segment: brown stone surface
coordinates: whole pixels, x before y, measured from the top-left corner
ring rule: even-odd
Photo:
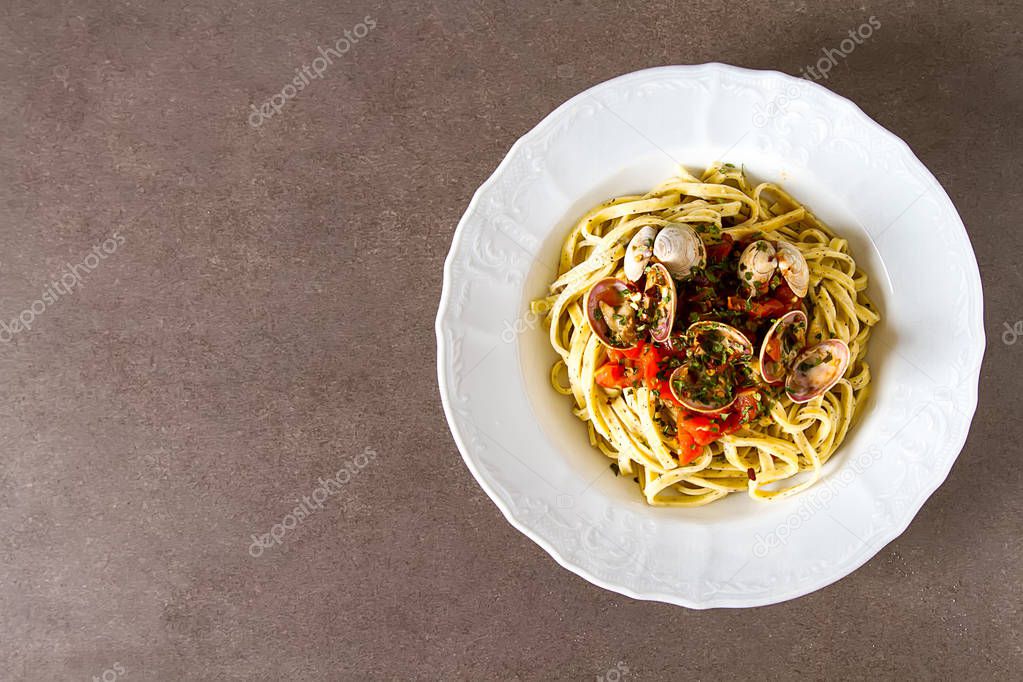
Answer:
[[[1021,7],[1018,2],[946,3],[741,2],[449,3],[54,1],[6,1],[0,23],[0,320],[16,318],[73,264],[83,277],[73,292],[56,292],[0,350],[5,391],[0,402],[0,511],[5,529],[0,558],[3,679],[215,679],[595,679],[623,661],[629,680],[763,678],[1018,679],[1022,668],[1023,510],[1019,407],[1023,343],[1003,344],[1003,324],[1022,319],[1021,137]],[[717,61],[797,73],[872,15],[883,27],[831,72],[828,84],[906,140],[946,187],[969,228],[984,279],[989,345],[977,418],[958,465],[907,531],[855,574],[810,596],[769,608],[702,612],[631,600],[600,589],[569,573],[507,524],[464,467],[447,429],[436,390],[433,323],[450,236],[470,197],[516,139],[566,98],[609,77],[652,65]],[[250,105],[266,102],[327,47],[363,22],[368,32],[258,129],[249,125]],[[249,553],[252,533],[266,533],[325,478],[347,464],[358,470],[346,485],[258,558]]]

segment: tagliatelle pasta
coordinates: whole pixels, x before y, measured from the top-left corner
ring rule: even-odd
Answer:
[[[532,311],[545,317],[551,345],[560,357],[550,371],[553,388],[574,400],[574,414],[586,423],[591,444],[611,460],[619,474],[635,479],[649,505],[699,506],[743,490],[757,500],[779,499],[803,490],[818,480],[820,469],[842,443],[869,390],[870,370],[864,359],[871,327],[881,319],[865,293],[868,275],[858,269],[846,243],[779,186],[765,182],[752,187],[741,169],[717,162],[697,178],[684,170],[644,195],[617,197],[591,209],[574,226],[562,244],[559,272],[546,297],[532,302]]]

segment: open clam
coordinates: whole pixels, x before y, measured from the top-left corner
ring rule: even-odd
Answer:
[[[850,362],[850,351],[847,345],[839,339],[829,339],[809,348],[798,354],[794,359],[785,384],[785,392],[796,403],[805,403],[829,390],[841,379]]]
[[[635,282],[641,278],[646,267],[653,255],[653,247],[657,232],[656,228],[648,225],[641,228],[633,237],[627,247],[623,266],[627,280]]]
[[[749,293],[765,294],[768,289],[770,281],[777,269],[776,249],[768,240],[758,240],[749,244],[742,253],[739,260],[739,280]]]
[[[695,353],[710,357],[719,362],[724,362],[737,358],[750,358],[753,354],[753,345],[743,333],[730,325],[713,321],[701,321],[692,324],[687,330],[687,334],[694,348]]]
[[[802,253],[792,244],[783,240],[778,240],[775,244],[777,255],[778,270],[794,294],[800,298],[806,296],[809,286],[809,267]]]
[[[703,268],[706,264],[706,248],[700,236],[687,224],[678,223],[668,225],[661,229],[654,240],[653,249],[653,256],[666,267],[671,276],[680,279],[686,279],[694,269]]]
[[[726,324],[710,321],[700,321],[690,326],[686,333],[689,344],[688,361],[673,372],[669,381],[669,387],[676,400],[689,410],[705,413],[719,412],[729,407],[736,400],[737,378],[742,372],[741,366],[753,356],[753,346],[742,332]]]
[[[637,308],[633,306],[631,291],[626,283],[614,278],[606,278],[595,283],[587,294],[585,306],[587,319],[593,332],[602,343],[614,349],[627,349],[635,347],[641,338],[637,328],[638,320]]]
[[[740,281],[750,294],[763,294],[767,292],[774,274],[779,273],[796,296],[802,298],[808,293],[810,276],[808,264],[799,249],[787,241],[777,240],[773,242],[766,240],[758,240],[749,244],[740,256],[738,274]]]
[[[669,385],[671,392],[677,401],[689,410],[701,413],[713,413],[722,411],[732,405],[736,399],[735,388],[730,379],[726,380],[727,368],[723,368],[726,372],[714,372],[696,362],[688,362],[679,367],[671,374]]]
[[[663,342],[667,341],[671,333],[675,317],[677,295],[674,281],[665,266],[659,263],[654,263],[647,268],[644,295],[646,321],[648,325],[651,337],[656,342]]]
[[[795,310],[783,315],[770,327],[765,336],[759,354],[760,371],[764,380],[770,384],[777,384],[782,382],[793,360],[805,346],[807,327],[807,317],[801,310]]]

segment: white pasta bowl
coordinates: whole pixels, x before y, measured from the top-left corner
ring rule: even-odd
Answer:
[[[436,323],[439,385],[450,430],[469,469],[511,523],[569,569],[597,585],[639,599],[652,599],[695,608],[759,606],[790,599],[823,587],[852,572],[903,531],[931,493],[943,482],[965,441],[976,406],[977,385],[984,346],[981,281],[967,233],[948,195],[902,140],[880,126],[849,101],[816,84],[774,72],[708,64],[647,69],[597,85],[566,102],[516,142],[492,176],[479,188],[458,225],[445,266],[443,292]],[[615,195],[644,192],[673,174],[679,163],[697,172],[716,159],[742,165],[755,181],[776,181],[848,241],[853,255],[872,280],[868,292],[883,317],[870,339],[871,395],[859,419],[815,486],[789,499],[761,503],[739,493],[702,508],[656,508],[646,505],[637,486],[609,471],[609,460],[589,445],[584,424],[571,415],[571,400],[550,388],[549,371],[556,357],[540,321],[529,312],[529,301],[542,296],[556,273],[558,250],[571,225],[586,209]]]

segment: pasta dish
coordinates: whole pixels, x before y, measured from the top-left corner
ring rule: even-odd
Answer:
[[[634,479],[649,505],[698,507],[742,490],[760,501],[790,496],[817,482],[821,468],[843,442],[868,393],[871,372],[864,359],[872,326],[881,319],[865,293],[868,280],[850,255],[848,244],[775,183],[751,185],[742,168],[716,162],[698,178],[684,170],[644,195],[618,197],[594,207],[575,224],[562,245],[558,274],[546,297],[532,302],[532,311],[544,317],[558,359],[550,373],[554,389],[574,400],[573,413],[587,425],[590,443],[610,459],[614,473]]]

